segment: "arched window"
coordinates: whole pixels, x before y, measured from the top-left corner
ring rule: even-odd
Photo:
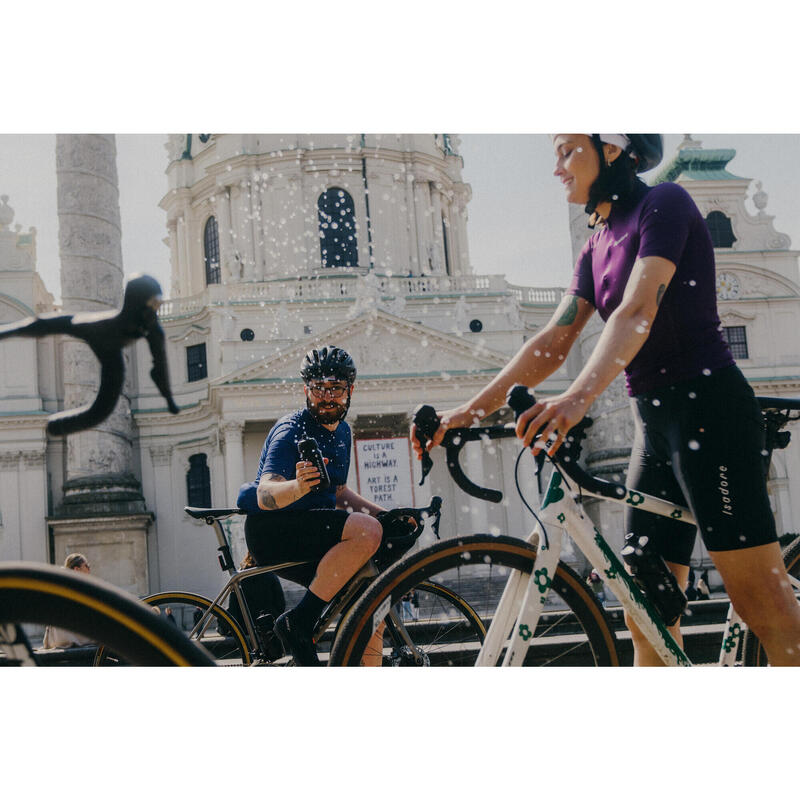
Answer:
[[[322,268],[358,266],[358,250],[356,234],[354,203],[350,194],[341,188],[333,187],[321,194],[318,200],[318,213]]]
[[[731,220],[721,211],[711,211],[706,218],[706,221],[712,241],[714,248],[730,248],[736,240],[732,230]]]
[[[218,227],[215,216],[210,216],[206,223],[204,231],[204,255],[206,279],[207,285],[216,284],[220,284],[220,268]]]
[[[202,453],[189,456],[189,469],[187,473],[187,505],[193,507],[207,508],[211,507],[210,473],[207,463],[207,455]]]

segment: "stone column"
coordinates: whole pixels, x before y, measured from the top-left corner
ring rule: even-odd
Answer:
[[[437,275],[446,273],[444,253],[444,245],[442,225],[442,206],[440,190],[433,184],[431,187],[431,216],[433,239],[434,252],[433,263],[433,270]]]
[[[243,436],[244,423],[234,420],[223,422],[221,427],[224,439],[226,487],[226,497],[223,505],[234,505],[240,486],[245,482],[244,471],[244,459]]]
[[[416,219],[417,237],[417,249],[419,262],[417,275],[429,274],[431,270],[429,263],[429,248],[432,243],[432,232],[430,226],[430,192],[428,180],[421,176],[415,176],[414,189],[414,207]]]
[[[125,352],[126,382],[114,412],[96,428],[68,436],[63,503],[51,520],[57,544],[68,527],[70,540],[89,548],[96,541],[91,559],[96,566],[94,573],[140,591],[147,591],[146,531],[153,516],[146,512],[141,488],[132,471],[134,431],[129,399],[133,389],[129,352]],[[123,296],[123,274],[115,139],[113,135],[67,135],[56,136],[57,193],[63,306],[66,312],[105,311],[120,308]],[[94,400],[99,383],[99,363],[83,342],[66,337],[62,342],[64,407],[74,408]],[[131,562],[120,572],[120,560]]]

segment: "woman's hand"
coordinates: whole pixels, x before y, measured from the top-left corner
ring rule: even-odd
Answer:
[[[451,428],[468,427],[479,421],[480,417],[473,411],[459,407],[439,414],[440,423],[438,428],[431,439],[426,443],[425,450],[429,451],[434,447],[440,444],[447,430]],[[421,459],[423,454],[423,448],[418,439],[416,426],[412,423],[410,430],[410,439],[417,459]]]
[[[520,415],[515,426],[516,434],[526,447],[531,445],[537,432],[542,432],[533,449],[534,454],[545,448],[548,440],[553,439],[546,451],[551,458],[563,443],[570,429],[576,425],[585,415],[592,403],[592,399],[567,393],[538,402]]]

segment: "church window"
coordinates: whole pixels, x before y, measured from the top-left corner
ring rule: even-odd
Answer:
[[[714,248],[730,248],[736,240],[732,230],[732,224],[730,218],[720,211],[711,211],[706,218],[706,221]]]
[[[211,495],[210,474],[206,454],[201,453],[189,456],[189,469],[187,473],[187,505],[191,507],[207,508],[211,507]]]
[[[187,370],[187,381],[190,382],[201,380],[207,377],[207,368],[206,347],[205,343],[194,345],[186,347]]]
[[[220,267],[218,225],[215,216],[210,216],[206,223],[204,231],[204,256],[206,279],[207,286],[208,285],[221,283]]]
[[[732,354],[735,359],[749,359],[748,346],[745,326],[728,326],[723,328],[723,334],[728,343]]]
[[[321,194],[318,200],[318,213],[321,254],[321,264],[323,268],[338,267],[352,267],[358,265],[358,247],[357,242],[354,203],[349,193],[340,188],[332,187]]]

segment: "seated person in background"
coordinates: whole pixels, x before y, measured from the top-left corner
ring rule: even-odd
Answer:
[[[45,629],[43,643],[43,649],[66,648],[90,644],[93,640],[67,630],[48,625]],[[90,574],[90,566],[85,556],[80,553],[71,553],[66,557],[63,567],[87,574]]]
[[[300,367],[307,407],[282,417],[269,432],[262,451],[256,481],[243,487],[239,497],[239,507],[249,512],[245,525],[246,545],[259,565],[308,560],[318,562],[314,575],[300,582],[307,586],[307,592],[296,607],[279,616],[275,624],[277,634],[298,665],[320,666],[312,636],[313,629],[324,607],[380,547],[383,525],[374,517],[384,509],[362,497],[346,485],[351,453],[351,431],[344,418],[349,408],[356,374],[354,362],[347,352],[337,347],[325,347],[307,353]],[[298,456],[298,441],[314,437],[326,461],[330,480],[328,489],[315,490],[321,479],[318,469]]]

